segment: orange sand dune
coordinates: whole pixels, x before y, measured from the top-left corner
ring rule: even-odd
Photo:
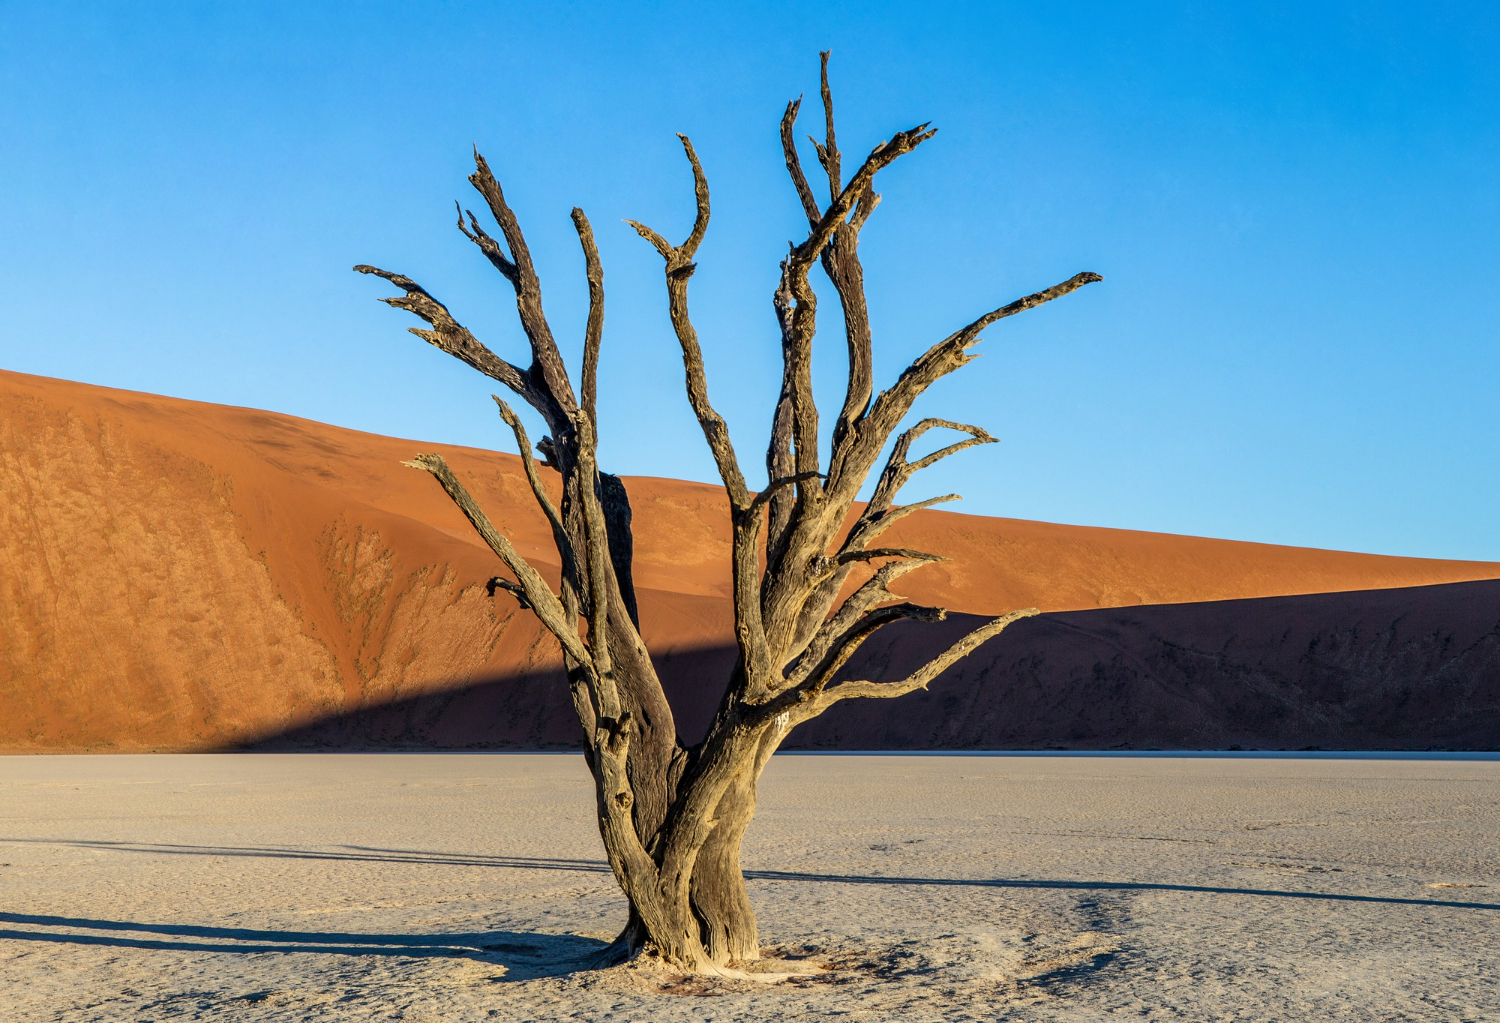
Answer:
[[[296,728],[311,721],[483,680],[555,671],[555,650],[528,614],[483,589],[498,564],[427,475],[399,465],[418,451],[443,452],[524,555],[555,572],[555,554],[512,455],[369,435],[272,413],[153,396],[0,371],[0,701],[0,747],[16,750],[211,748]],[[904,595],[980,615],[1029,604],[1050,611],[1428,585],[1500,577],[1498,564],[1385,557],[925,511],[893,530],[893,542],[948,555],[954,560],[908,577]],[[719,489],[670,479],[628,478],[636,525],[636,574],[644,633],[654,652],[683,662],[728,640],[727,525]]]

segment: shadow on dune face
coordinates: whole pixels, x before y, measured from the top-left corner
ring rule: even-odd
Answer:
[[[361,707],[316,720],[296,728],[244,742],[231,748],[258,751],[341,750],[526,750],[535,751],[580,749],[579,725],[573,711],[565,676],[559,667],[488,678],[453,687],[440,687],[390,702]],[[711,647],[674,651],[657,662],[679,729],[685,738],[695,741],[706,732],[735,658],[733,647]]]
[[[950,749],[1074,748],[1493,749],[1500,745],[1500,580],[1426,587],[1053,613],[1022,621],[935,682],[929,691],[906,698],[898,715],[870,700],[846,703],[793,737],[803,748]],[[916,630],[878,635],[855,670],[897,678],[976,621],[965,618],[929,627],[926,650],[907,640]]]
[[[1081,749],[1491,749],[1500,748],[1500,580],[1408,588],[1052,613],[1018,623],[934,682],[929,690],[903,698],[899,714],[884,701],[846,702],[794,732],[785,748],[842,750]],[[560,672],[535,672],[493,679],[348,712],[240,746],[257,750],[337,749],[528,750],[577,748],[576,725]],[[659,667],[684,740],[696,742],[706,728],[735,654],[732,648],[712,647],[672,654]],[[940,625],[895,625],[874,637],[848,667],[850,677],[900,678],[981,621],[973,615],[955,615]]]

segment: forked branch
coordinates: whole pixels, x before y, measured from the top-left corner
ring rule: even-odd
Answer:
[[[914,474],[949,456],[978,445],[998,442],[988,432],[979,427],[936,418],[926,418],[901,434],[893,446],[884,470],[866,507],[853,527],[842,548],[845,555],[860,551],[898,520],[916,509],[915,505],[894,516],[889,514],[893,500]],[[913,443],[934,427],[969,434],[968,438],[946,446],[913,461],[907,459]],[[958,494],[921,502],[923,506],[958,497]]]
[[[809,235],[801,244],[793,246],[783,263],[774,301],[782,333],[783,378],[767,453],[767,468],[773,477],[818,470],[822,463],[819,447],[819,414],[812,386],[812,343],[816,330],[816,298],[807,276],[812,264],[820,259],[840,298],[849,357],[849,381],[834,432],[834,459],[869,402],[873,382],[872,341],[862,270],[857,251],[858,233],[879,199],[872,186],[876,173],[936,134],[926,123],[899,133],[874,148],[846,185],[842,181],[842,160],[835,134],[831,91],[827,78],[828,52],[821,54],[820,90],[824,109],[824,140],[812,140],[829,184],[829,206],[821,211],[806,178],[796,149],[794,129],[801,100],[789,103],[781,123],[781,141],[787,169],[809,222]],[[774,573],[789,558],[796,560],[826,542],[827,522],[842,517],[841,493],[825,515],[822,509],[825,488],[814,481],[798,488],[795,502],[789,494],[778,495],[771,503],[771,527],[767,536],[768,569]],[[821,527],[800,530],[804,540],[793,553],[794,532],[814,516],[823,516]]]
[[[406,295],[378,300],[393,307],[411,312],[432,325],[432,330],[408,328],[410,332],[482,373],[504,384],[535,406],[546,398],[535,389],[520,368],[502,359],[478,340],[454,318],[446,307],[411,278],[362,263],[354,267],[355,271],[380,277],[404,290]]]
[[[931,347],[908,366],[893,384],[879,395],[848,437],[846,443],[836,448],[829,470],[830,488],[838,490],[840,500],[852,502],[854,494],[865,479],[879,452],[919,396],[940,379],[976,358],[967,350],[980,340],[980,333],[995,322],[1039,306],[1104,278],[1098,274],[1084,271],[1054,286],[1013,301],[982,316]]]
[[[919,689],[923,689],[940,674],[986,641],[1017,621],[1041,613],[1035,608],[1026,608],[998,617],[975,629],[953,644],[941,654],[904,679],[891,682],[876,682],[865,680],[852,680],[839,683],[826,689],[823,696],[834,701],[851,698],[891,698],[901,696]]]
[[[815,695],[821,692],[871,635],[885,626],[901,620],[914,620],[926,622],[944,621],[946,609],[905,602],[876,608],[865,613],[841,633],[810,669],[801,685],[806,692]]]
[[[481,241],[476,241],[499,270],[513,284],[519,318],[530,345],[533,358],[528,374],[535,379],[539,387],[546,390],[564,415],[570,415],[576,405],[566,369],[543,311],[541,287],[527,244],[518,222],[488,164],[476,147],[473,154],[477,170],[468,179],[485,200],[510,250],[509,272]],[[557,431],[564,425],[549,418],[549,424]],[[471,225],[478,226],[471,216]]]
[[[863,616],[878,605],[896,599],[889,589],[892,584],[905,575],[928,564],[946,560],[938,556],[915,551],[905,551],[884,555],[893,559],[878,567],[871,576],[848,597],[834,614],[821,622],[811,623],[815,628],[785,679],[788,685],[800,685],[808,681],[829,652],[836,649],[852,631]],[[835,597],[849,572],[842,567],[829,573],[820,588],[830,589]],[[873,557],[873,552],[863,552]]]
[[[563,578],[566,584],[578,585],[576,554],[559,511],[544,487],[535,459],[532,454],[529,437],[521,420],[510,406],[497,395],[490,395],[498,407],[501,418],[511,429],[516,439],[524,472],[536,503],[543,512],[551,528],[556,548],[562,560]]]

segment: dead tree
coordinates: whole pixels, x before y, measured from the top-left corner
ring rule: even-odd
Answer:
[[[896,697],[925,687],[943,671],[1034,608],[1014,611],[976,628],[915,673],[894,682],[848,678],[844,666],[872,633],[898,620],[940,621],[945,610],[899,600],[890,588],[901,576],[941,558],[920,551],[876,545],[890,526],[915,511],[958,498],[950,495],[897,506],[897,494],[914,473],[960,451],[995,439],[979,427],[927,417],[896,436],[869,501],[861,508],[856,497],[917,398],[935,381],[967,364],[984,328],[1101,279],[1087,272],[987,312],[930,347],[879,394],[873,390],[872,335],[858,247],[861,232],[879,204],[875,175],[936,133],[924,123],[882,142],[846,177],[835,131],[825,52],[822,56],[823,140],[811,140],[827,181],[827,200],[819,199],[800,162],[793,131],[801,100],[789,102],[779,128],[786,165],[809,228],[782,261],[773,298],[785,368],[766,453],[767,485],[752,492],[724,421],[711,403],[688,298],[696,253],[710,223],[710,194],[702,166],[687,136],[679,136],[693,174],[697,213],[688,238],[676,245],[644,224],[629,222],[664,260],[669,316],[683,355],[687,396],[715,460],[730,506],[736,661],[706,738],[693,746],[684,744],[640,633],[631,578],[630,510],[623,485],[597,467],[596,386],[604,313],[603,270],[590,224],[581,209],[571,211],[584,256],[590,298],[579,392],[575,392],[543,311],[538,277],[519,224],[487,162],[477,151],[470,182],[486,202],[501,237],[491,236],[473,213],[460,207],[458,227],[511,285],[531,356],[526,367],[501,359],[461,325],[443,304],[410,278],[363,264],[354,269],[384,278],[405,293],[382,301],[427,321],[411,332],[501,383],[538,412],[550,432],[536,447],[563,481],[559,504],[550,498],[521,419],[497,396],[500,415],[514,433],[532,494],[550,524],[562,567],[558,592],[517,553],[438,455],[419,455],[409,464],[431,473],[514,577],[494,580],[534,613],[560,644],[597,796],[598,820],[608,860],[629,902],[629,922],[614,947],[622,957],[644,950],[686,970],[716,972],[759,955],[756,922],[740,869],[741,841],[754,811],[758,776],[791,729],[845,699]],[[824,461],[810,372],[818,303],[808,275],[819,263],[841,302],[849,377]],[[933,429],[955,431],[962,438],[923,457],[910,458],[913,443]]]

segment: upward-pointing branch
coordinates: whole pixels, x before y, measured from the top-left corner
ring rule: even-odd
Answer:
[[[824,488],[813,474],[820,470],[819,415],[812,385],[812,344],[816,329],[816,296],[807,278],[811,265],[821,258],[838,291],[844,309],[850,356],[850,384],[835,432],[835,445],[842,441],[856,410],[863,410],[870,390],[870,337],[862,274],[855,252],[860,216],[850,219],[853,211],[874,209],[873,179],[877,173],[936,134],[925,123],[901,132],[874,147],[846,185],[841,186],[841,159],[833,132],[831,92],[826,81],[826,53],[823,58],[822,94],[825,110],[825,143],[813,141],[830,183],[831,202],[820,214],[796,153],[792,130],[801,101],[789,104],[781,125],[785,161],[811,226],[806,240],[792,247],[783,264],[774,300],[782,335],[783,379],[767,455],[768,471],[775,477],[795,474],[808,477],[795,496],[779,495],[771,504],[771,528],[767,537],[768,570],[774,574],[786,557],[801,558],[803,544],[793,539],[801,524],[822,513]]]
[[[841,155],[836,144],[833,109],[828,74],[828,64],[831,51],[821,51],[820,56],[820,93],[825,114],[825,142],[820,145],[814,141],[820,160],[828,177],[830,200],[836,200],[842,190]]]
[[[837,226],[821,257],[824,270],[839,296],[844,319],[849,368],[845,400],[834,428],[833,443],[836,448],[868,406],[873,387],[873,340],[861,263],[858,253],[859,233],[880,200],[871,180],[855,201],[854,210],[848,219]],[[825,115],[825,141],[817,150],[829,178],[830,196],[835,198],[841,190],[841,156],[836,140],[831,90],[828,77],[829,51],[820,54],[820,89]]]
[[[590,302],[585,330],[583,368],[581,386],[583,407],[597,436],[597,372],[599,352],[602,338],[604,311],[603,272],[598,250],[589,221],[581,208],[574,207],[571,214],[584,252]]]
[[[830,489],[838,489],[841,501],[852,501],[883,446],[920,395],[938,380],[976,358],[967,351],[978,341],[982,329],[1000,320],[1036,307],[1103,279],[1099,274],[1084,271],[1054,286],[1021,298],[984,315],[931,347],[914,361],[893,384],[879,395],[844,443],[835,450],[830,466]]]
[[[794,133],[795,123],[801,104],[801,97],[788,103],[780,125],[780,135],[785,163],[810,226],[814,226],[820,221],[822,214],[808,182],[797,151]]]
[[[674,246],[656,231],[636,221],[627,221],[641,236],[653,245],[664,259],[670,319],[682,350],[689,401],[711,450],[732,506],[742,511],[749,503],[749,492],[730,439],[727,424],[714,408],[708,396],[705,370],[697,332],[691,321],[687,298],[688,282],[696,267],[692,259],[707,230],[710,213],[708,186],[701,165],[689,139],[679,134],[694,175],[696,207],[695,223],[687,239],[681,246]]]
[[[997,442],[995,438],[979,427],[936,418],[923,420],[900,435],[893,447],[884,470],[865,509],[850,532],[842,550],[846,552],[859,551],[894,522],[887,514],[895,497],[915,473],[951,455],[977,445]],[[949,429],[969,434],[968,438],[946,446],[914,461],[907,458],[913,443],[928,431],[935,428]]]
[[[513,286],[515,292],[518,315],[531,347],[533,361],[528,373],[551,395],[558,408],[565,416],[570,415],[576,405],[566,369],[543,311],[540,283],[519,222],[506,201],[501,187],[477,147],[473,150],[476,169],[469,177],[470,184],[483,196],[505,239],[510,252],[510,270],[490,252],[491,247],[498,249],[491,239],[488,247],[481,238],[470,235]],[[568,425],[549,416],[549,423],[556,432],[560,432]]]

